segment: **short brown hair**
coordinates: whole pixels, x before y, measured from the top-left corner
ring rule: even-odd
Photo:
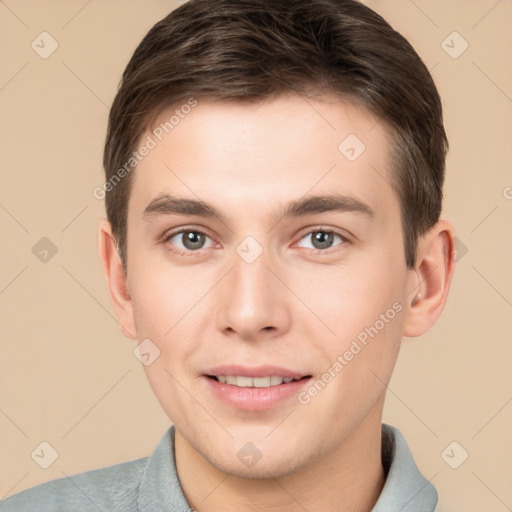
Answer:
[[[392,165],[391,180],[400,201],[406,264],[410,268],[414,268],[418,237],[424,234],[439,220],[442,204],[442,189],[448,143],[443,125],[441,101],[430,73],[412,46],[377,13],[355,0],[190,0],[154,25],[138,46],[125,70],[110,112],[104,155],[107,184],[129,159],[139,144],[143,133],[163,110],[191,97],[239,101],[258,101],[293,91],[303,95],[330,93],[357,103],[377,116],[388,128],[392,136],[390,152]],[[132,172],[105,191],[106,210],[126,272],[127,216]]]

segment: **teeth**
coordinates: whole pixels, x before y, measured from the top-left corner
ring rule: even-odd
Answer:
[[[253,378],[252,381],[252,385],[255,387],[270,387],[271,385],[271,377],[262,377],[258,378]]]
[[[277,376],[271,376],[270,379],[270,385],[272,386],[281,384],[283,381],[281,377]]]
[[[294,380],[300,380],[290,377],[270,376],[254,378],[243,376],[229,376],[219,375],[214,377],[220,382],[240,387],[255,387],[259,388],[275,386],[283,383],[288,383]]]
[[[252,387],[253,385],[253,379],[249,377],[241,376],[237,376],[236,379],[236,385],[239,387]]]

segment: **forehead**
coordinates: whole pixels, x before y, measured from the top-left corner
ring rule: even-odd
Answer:
[[[383,123],[365,109],[334,97],[313,100],[290,94],[259,103],[227,102],[199,99],[191,109],[179,104],[162,112],[141,139],[141,144],[151,147],[139,162],[133,177],[130,209],[140,216],[150,201],[165,193],[209,202],[220,212],[244,211],[259,215],[272,213],[276,206],[306,195],[343,194],[371,204],[376,210],[391,207],[388,203],[397,201],[390,185],[388,158],[389,148],[389,135]]]

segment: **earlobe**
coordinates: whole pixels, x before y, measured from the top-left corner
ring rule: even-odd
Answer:
[[[105,219],[100,222],[98,234],[98,244],[99,254],[107,284],[116,314],[119,320],[122,334],[126,337],[137,340],[137,331],[135,326],[132,303],[127,283],[127,276],[124,271],[112,230],[110,222]]]
[[[417,260],[415,269],[411,271],[410,292],[408,296],[403,329],[403,335],[409,337],[419,336],[427,332],[434,324],[445,306],[454,270],[455,256],[453,227],[446,221],[439,221],[428,233],[419,240],[417,251]]]

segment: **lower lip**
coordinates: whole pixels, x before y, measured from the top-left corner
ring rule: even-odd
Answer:
[[[216,397],[228,405],[237,409],[253,412],[268,410],[293,396],[297,396],[301,389],[310,381],[311,377],[305,378],[287,383],[283,383],[279,385],[261,388],[251,387],[240,387],[220,382],[210,377],[204,376],[208,385]]]

